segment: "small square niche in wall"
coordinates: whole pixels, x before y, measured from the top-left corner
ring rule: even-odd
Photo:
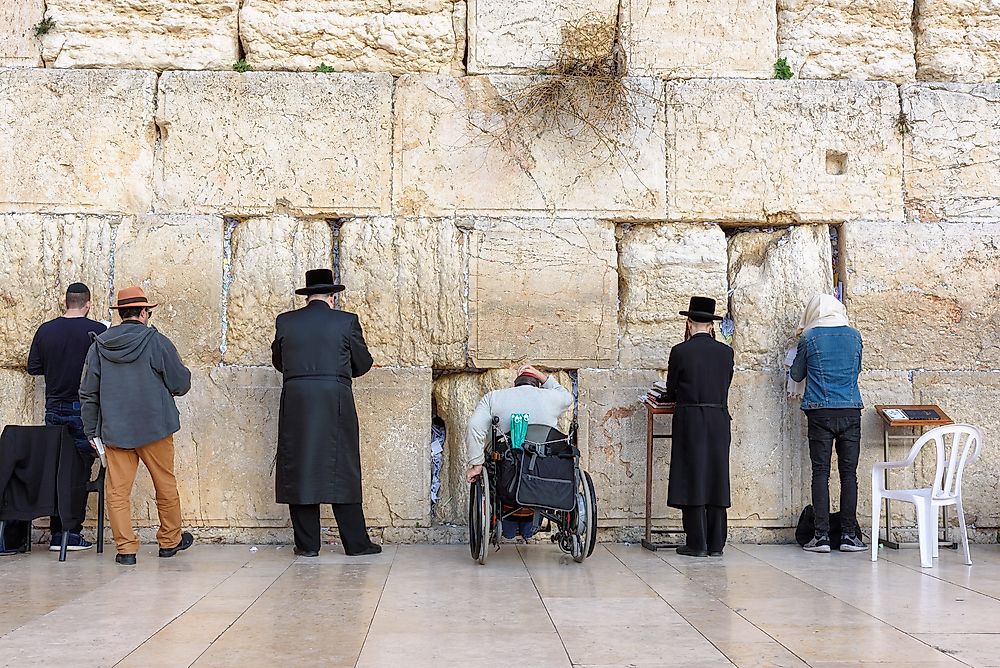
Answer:
[[[827,150],[826,155],[826,172],[831,175],[842,175],[846,173],[847,169],[847,161],[848,157],[846,153],[832,150]]]

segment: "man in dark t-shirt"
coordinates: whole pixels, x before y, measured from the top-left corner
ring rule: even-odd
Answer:
[[[45,376],[45,424],[55,426],[68,426],[76,445],[78,455],[85,459],[89,472],[94,460],[94,452],[84,434],[80,408],[79,390],[83,365],[92,341],[91,334],[102,334],[108,328],[103,324],[88,318],[91,306],[91,292],[83,283],[73,283],[68,287],[66,295],[66,309],[64,315],[44,323],[36,331],[30,349],[27,368],[30,374]],[[51,533],[50,550],[60,550],[63,530],[68,531],[68,550],[85,550],[93,545],[81,536],[82,520],[76,525],[63,527],[58,516],[50,518]],[[84,519],[86,512],[86,495],[82,496],[83,508],[74,515]]]

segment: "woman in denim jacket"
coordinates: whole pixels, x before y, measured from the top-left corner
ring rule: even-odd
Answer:
[[[806,381],[801,408],[807,414],[810,455],[812,467],[812,499],[815,515],[815,536],[803,548],[808,551],[827,553],[831,551],[828,489],[832,452],[836,448],[841,486],[840,512],[842,528],[839,550],[849,552],[866,550],[856,518],[857,496],[857,468],[860,451],[862,401],[858,385],[863,349],[861,334],[849,325],[844,305],[833,296],[823,294],[811,298],[800,323],[797,350],[790,372],[791,379],[797,382]]]

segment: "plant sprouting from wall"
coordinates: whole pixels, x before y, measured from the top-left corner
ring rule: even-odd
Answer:
[[[237,72],[244,73],[252,70],[251,66],[243,57],[233,64],[232,69]]]
[[[634,128],[638,122],[635,104],[636,95],[649,94],[632,88],[627,80],[628,64],[617,20],[598,14],[591,14],[563,25],[558,57],[552,65],[530,71],[531,78],[528,84],[503,96],[501,107],[507,133],[520,130],[529,130],[537,134],[553,131],[559,132],[568,138],[573,138],[586,128],[606,142],[617,142],[617,137]]]
[[[773,72],[773,78],[780,80],[789,80],[793,78],[793,73],[791,68],[788,63],[786,58],[778,58],[774,65]]]
[[[334,67],[324,64],[326,63],[322,63],[316,67],[314,71],[318,73],[333,73],[336,71]]]
[[[43,17],[34,27],[34,32],[36,37],[40,37],[51,31],[55,26],[55,21],[49,17]]]

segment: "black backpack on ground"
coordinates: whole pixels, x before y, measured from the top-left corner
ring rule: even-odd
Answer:
[[[801,513],[796,528],[795,537],[799,545],[803,546],[811,540],[815,533],[815,518],[813,505],[806,505]],[[831,549],[838,549],[840,545],[841,541],[842,526],[839,512],[830,513],[830,530],[829,534]]]

